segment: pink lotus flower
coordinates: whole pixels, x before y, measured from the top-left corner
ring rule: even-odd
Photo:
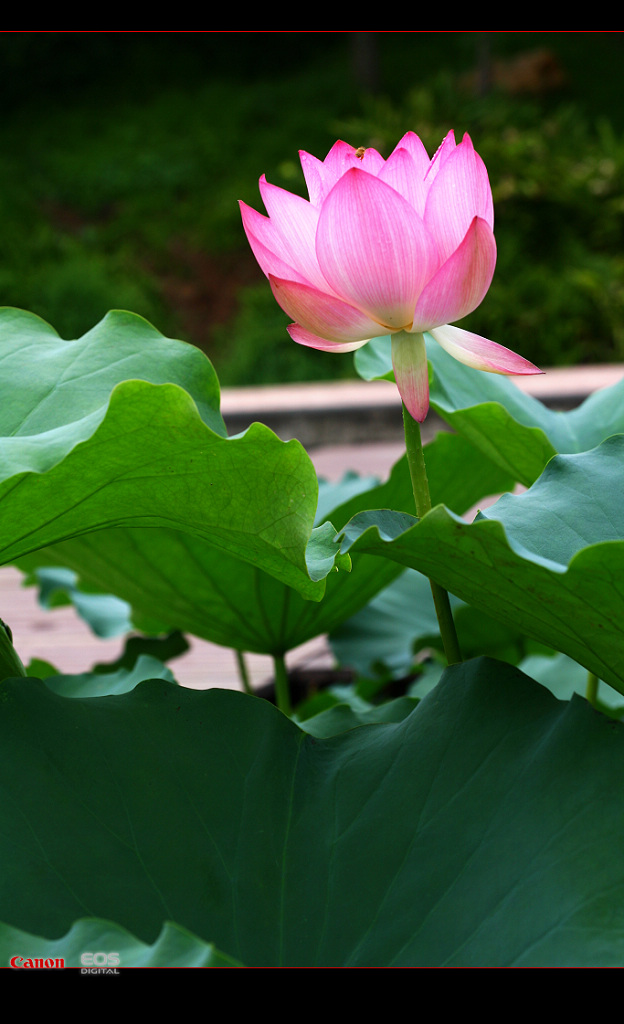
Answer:
[[[449,324],[467,315],[481,303],[491,283],[496,261],[492,198],[487,171],[467,134],[458,146],[451,130],[431,161],[419,137],[408,131],[386,161],[375,149],[356,149],[341,141],[336,142],[323,162],[303,151],[300,156],[310,201],[272,185],[262,175],[259,185],[268,218],[241,202],[243,224],[254,255],[269,280],[276,300],[295,322],[287,329],[296,342],[322,351],[353,351],[379,335],[392,335],[392,365],[402,400],[415,420],[424,421],[429,406],[428,377],[424,331],[459,361],[486,371],[516,375],[541,373],[534,365],[501,345]]]

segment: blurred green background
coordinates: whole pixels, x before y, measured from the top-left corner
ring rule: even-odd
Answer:
[[[0,81],[4,125],[0,169],[0,202],[3,242],[0,263],[0,303],[34,310],[68,339],[86,332],[112,307],[141,313],[163,332],[200,345],[213,361],[223,385],[244,385],[353,376],[352,359],[305,350],[288,340],[286,322],[250,253],[239,218],[238,198],[262,210],[256,182],[263,172],[274,183],[305,194],[297,153],[303,148],[322,158],[337,138],[389,152],[407,129],[417,131],[432,154],[447,130],[468,131],[488,167],[495,200],[498,263],[493,285],[483,305],[461,323],[544,366],[624,360],[624,35],[619,32],[328,32],[0,33]]]

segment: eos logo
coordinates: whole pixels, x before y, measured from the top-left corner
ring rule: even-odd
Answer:
[[[81,954],[81,964],[86,967],[106,967],[117,966],[121,963],[119,953],[115,952],[105,953],[106,952],[85,952]]]

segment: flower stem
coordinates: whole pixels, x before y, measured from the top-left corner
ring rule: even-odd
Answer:
[[[407,458],[416,508],[416,513],[419,520],[432,509],[423,448],[419,425],[403,404],[403,413]],[[430,579],[431,590],[445,653],[449,665],[460,663],[462,658],[447,591]]]
[[[239,674],[243,689],[245,693],[252,695],[253,691],[250,681],[247,666],[245,659],[244,653],[236,649],[234,653],[236,658]]]
[[[286,716],[290,717],[292,713],[289,685],[284,655],[273,655],[275,693],[277,706]]]

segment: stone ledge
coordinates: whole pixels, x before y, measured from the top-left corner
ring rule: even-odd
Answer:
[[[224,389],[221,398],[221,410],[230,434],[242,432],[253,422],[258,421],[267,425],[285,441],[297,437],[307,449],[335,444],[355,444],[394,441],[402,438],[401,406],[396,386],[388,381],[369,382],[354,380],[335,382]],[[548,369],[541,375],[513,378],[514,383],[523,391],[537,398],[551,408],[561,410],[574,408],[596,390],[614,384],[624,376],[624,363]],[[442,427],[440,420],[431,412],[426,422],[428,435]]]

